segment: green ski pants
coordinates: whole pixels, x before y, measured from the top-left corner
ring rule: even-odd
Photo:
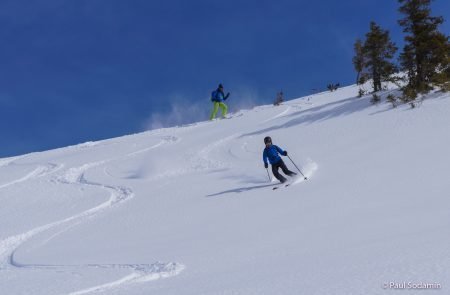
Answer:
[[[218,111],[219,107],[221,108],[222,116],[223,117],[225,117],[227,113],[227,105],[222,102],[214,102],[214,104],[212,112],[210,118],[210,120],[213,120],[215,118]]]

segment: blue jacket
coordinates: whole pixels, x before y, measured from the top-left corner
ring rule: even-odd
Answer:
[[[275,145],[271,145],[270,147],[266,147],[263,152],[263,160],[266,165],[267,163],[267,158],[269,161],[269,163],[273,165],[274,164],[278,163],[281,159],[281,158],[278,153],[283,154],[284,152],[282,149]]]
[[[229,94],[225,95],[224,96],[224,92],[217,89],[218,90],[213,91],[211,95],[211,100],[214,102],[223,102],[228,98]]]

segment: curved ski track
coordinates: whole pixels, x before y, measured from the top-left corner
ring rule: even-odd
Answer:
[[[134,193],[130,188],[103,184],[89,181],[85,178],[85,173],[89,170],[94,168],[122,158],[132,157],[138,154],[143,153],[168,143],[173,143],[179,141],[177,137],[163,137],[162,141],[155,145],[125,155],[119,158],[115,158],[86,164],[66,170],[64,174],[53,178],[51,181],[65,185],[79,185],[100,188],[109,192],[110,196],[108,200],[92,208],[67,218],[37,227],[26,232],[9,237],[0,241],[0,271],[5,269],[20,268],[51,270],[72,269],[102,268],[115,269],[129,269],[131,273],[123,278],[104,284],[69,293],[72,295],[78,295],[96,292],[104,292],[116,288],[126,286],[130,284],[155,280],[161,278],[165,278],[177,275],[186,267],[182,264],[171,262],[167,263],[157,262],[150,264],[100,264],[78,265],[30,265],[18,263],[13,257],[18,248],[33,237],[48,230],[60,228],[59,234],[80,223],[99,214],[104,211],[120,205],[134,197]],[[21,178],[11,182],[1,185],[0,189],[33,179],[40,177],[47,176],[61,169],[64,165],[49,164],[44,165],[40,165],[30,173]],[[2,162],[0,166],[7,166],[19,158],[14,158],[10,160]]]
[[[31,172],[21,178],[8,183],[2,184],[0,185],[0,189],[2,189],[19,183],[24,182],[31,179],[45,176],[50,174],[59,170],[64,166],[60,165],[49,163],[45,165],[40,165]]]
[[[287,106],[287,108],[283,111],[276,115],[261,122],[262,123],[266,123],[273,120],[277,119],[284,116],[290,112],[292,108],[291,106]]]

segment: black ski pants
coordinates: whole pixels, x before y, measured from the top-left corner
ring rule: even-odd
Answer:
[[[293,176],[297,174],[296,173],[289,170],[282,159],[280,161],[274,164],[272,164],[272,170],[273,174],[280,182],[284,183],[287,179],[278,172],[278,171],[280,167],[283,172],[283,173],[289,176]]]

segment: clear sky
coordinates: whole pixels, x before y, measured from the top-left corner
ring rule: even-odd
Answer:
[[[324,89],[328,83],[353,84],[356,76],[352,67],[353,44],[357,37],[364,37],[372,20],[391,31],[392,38],[401,48],[403,35],[397,23],[399,17],[397,0],[304,1],[300,0],[255,1],[173,0],[0,0],[0,157],[10,156],[134,133],[154,128],[205,120],[208,116],[211,106],[208,95],[222,82],[231,95],[227,103],[232,110],[273,102],[277,91],[283,90],[287,99],[310,94],[312,89]],[[432,13],[450,20],[450,0],[435,0]],[[450,26],[448,21],[440,29],[449,35]]]

